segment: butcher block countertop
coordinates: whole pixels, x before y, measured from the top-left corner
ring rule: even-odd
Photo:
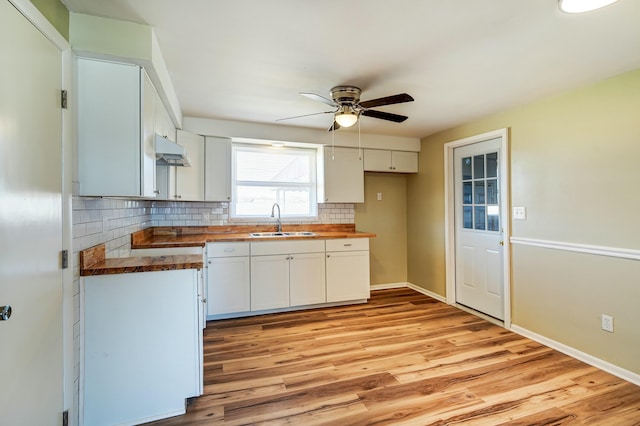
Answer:
[[[258,232],[273,232],[277,229],[271,225],[247,226],[173,227],[155,227],[135,232],[131,236],[131,249],[189,247],[203,247],[209,242],[230,242],[247,241],[252,242],[309,239],[368,238],[377,236],[372,233],[355,231],[355,224],[331,224],[329,225],[282,225],[282,232],[293,232],[308,231],[317,234],[312,236],[260,237],[251,237],[249,233]],[[80,252],[80,275],[85,276],[184,269],[203,269],[203,255],[182,255],[144,256],[120,258],[106,258],[104,244],[100,244]]]
[[[314,225],[282,225],[282,232],[292,232],[309,231],[317,234],[313,236],[267,237],[251,237],[249,233],[258,232],[276,232],[276,227],[272,225],[246,226],[220,226],[198,227],[155,227],[136,232],[131,235],[131,249],[154,248],[187,247],[204,247],[207,242],[233,242],[246,241],[251,242],[306,239],[366,238],[374,238],[377,234],[355,231],[355,224],[318,224]]]
[[[203,269],[203,259],[201,255],[178,255],[110,258],[105,258],[105,244],[100,244],[80,252],[80,276],[87,276],[141,272],[147,272],[173,270],[188,269]]]

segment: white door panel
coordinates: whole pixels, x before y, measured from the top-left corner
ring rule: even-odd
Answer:
[[[455,276],[456,302],[499,319],[504,319],[503,240],[503,228],[502,221],[505,216],[501,203],[500,184],[502,172],[499,167],[501,159],[501,137],[460,147],[454,150],[454,172],[456,271]]]
[[[63,397],[62,273],[60,267],[60,252],[62,248],[62,121],[60,103],[60,91],[62,79],[62,62],[60,50],[50,42],[7,1],[1,0],[0,5],[0,50],[3,56],[0,83],[0,238],[0,306],[12,305],[12,316],[6,321],[0,321],[0,423],[10,425],[61,425]]]

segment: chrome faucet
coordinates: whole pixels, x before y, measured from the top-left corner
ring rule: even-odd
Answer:
[[[274,203],[272,207],[271,216],[271,217],[275,217],[275,214],[274,214],[276,206],[278,209],[278,215],[276,219],[277,221],[277,232],[282,232],[281,215],[280,211],[280,207],[278,203]]]

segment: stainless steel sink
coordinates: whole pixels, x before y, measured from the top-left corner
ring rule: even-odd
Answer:
[[[249,233],[250,236],[255,238],[276,237],[296,237],[309,236],[313,236],[317,235],[316,233],[307,231],[300,231],[296,232],[261,232]]]

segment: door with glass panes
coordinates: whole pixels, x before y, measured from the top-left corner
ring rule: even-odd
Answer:
[[[504,319],[503,243],[502,208],[500,204],[500,183],[501,137],[460,147],[454,150],[455,202],[455,278],[456,302],[501,320]]]

